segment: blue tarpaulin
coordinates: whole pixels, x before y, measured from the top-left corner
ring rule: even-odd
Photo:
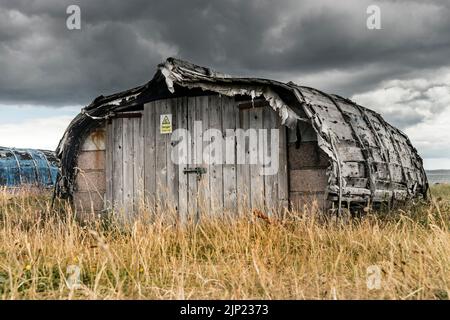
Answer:
[[[0,147],[0,186],[13,187],[17,187],[23,185],[32,185],[40,187],[51,187],[55,185],[58,172],[58,161],[54,153],[55,152],[45,150],[23,149]]]

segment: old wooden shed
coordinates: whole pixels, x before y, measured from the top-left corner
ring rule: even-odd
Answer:
[[[181,219],[203,212],[207,214],[239,213],[248,208],[257,208],[271,214],[285,208],[299,208],[314,201],[324,210],[331,210],[350,205],[365,205],[369,203],[390,203],[425,196],[428,188],[422,160],[406,135],[388,123],[377,113],[340,96],[325,93],[317,89],[265,79],[233,77],[177,59],[170,58],[161,64],[152,80],[142,86],[112,95],[98,97],[72,121],[60,142],[57,153],[61,161],[62,178],[58,190],[61,196],[70,198],[79,212],[92,212],[99,213],[110,210],[132,216],[144,207],[151,210],[169,205],[177,211]]]

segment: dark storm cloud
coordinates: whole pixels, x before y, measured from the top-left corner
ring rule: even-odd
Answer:
[[[311,80],[306,84],[348,96],[374,87],[383,80],[403,77],[449,64],[450,48],[450,5],[445,1],[435,1],[424,3],[417,1],[256,1],[212,1],[208,0],[180,1],[101,1],[13,0],[0,3],[0,103],[26,103],[52,105],[86,104],[99,94],[107,94],[144,83],[152,77],[156,65],[170,54],[232,74],[292,80],[302,84],[302,78]],[[69,31],[66,27],[66,7],[70,4],[77,4],[81,7],[82,27],[81,31]],[[369,4],[380,5],[382,17],[382,30],[367,30],[366,25],[366,9]]]

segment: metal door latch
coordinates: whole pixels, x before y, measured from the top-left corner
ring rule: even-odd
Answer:
[[[202,174],[206,174],[207,171],[206,168],[202,167],[196,167],[194,168],[184,168],[183,173],[186,174],[195,173],[197,175],[197,179],[200,180]]]

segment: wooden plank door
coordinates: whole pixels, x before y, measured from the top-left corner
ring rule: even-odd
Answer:
[[[222,133],[226,129],[235,130],[236,109],[232,99],[215,96],[199,96],[169,99],[150,102],[144,106],[145,194],[149,201],[151,207],[175,209],[182,221],[189,219],[196,221],[200,219],[201,212],[211,215],[219,215],[223,214],[224,207],[236,211],[236,192],[235,164],[225,164],[217,160],[216,152],[225,153],[225,150],[205,149],[209,142],[217,138],[223,138]],[[178,138],[173,138],[171,134],[160,134],[160,117],[165,114],[171,114],[173,129],[185,129],[188,133],[188,137]],[[181,143],[187,151],[186,163],[175,163],[171,157],[177,158],[182,157],[177,148]],[[208,136],[208,129],[216,130],[213,135]]]
[[[144,171],[143,177],[144,191],[143,193],[146,206],[151,215],[158,215],[163,213],[172,215],[176,214],[180,195],[178,183],[178,167],[171,160],[171,133],[162,131],[161,126],[161,118],[170,115],[171,119],[170,125],[172,129],[176,128],[178,121],[178,112],[183,110],[182,106],[185,100],[181,98],[175,99],[154,101],[144,105],[143,128],[143,137]],[[184,198],[181,192],[182,202]]]
[[[245,157],[245,164],[237,164],[237,196],[238,212],[247,211],[258,209],[269,215],[275,214],[288,207],[288,192],[286,138],[286,128],[282,126],[278,114],[267,104],[257,106],[242,108],[240,109],[237,123],[237,127],[247,132],[245,139],[241,136],[237,135],[237,139],[241,139],[242,150],[237,150],[236,154],[240,157]],[[278,170],[273,174],[261,174],[261,168],[270,165],[272,161],[278,161]],[[278,135],[278,143],[272,145],[272,139],[274,134]],[[248,132],[253,128],[256,132]],[[262,157],[258,154],[262,152]],[[239,148],[239,142],[236,147]],[[277,156],[277,160],[273,159]]]
[[[143,145],[144,141],[143,122],[139,113],[135,113],[123,116],[114,118],[106,125],[106,159],[105,163],[106,181],[106,194],[105,205],[106,209],[112,210],[122,218],[129,220],[138,212],[142,210],[143,206],[143,197],[144,157],[144,149]]]
[[[227,97],[215,95],[211,96],[185,97],[150,102],[144,106],[143,127],[144,169],[144,194],[151,209],[162,215],[175,211],[181,221],[191,220],[198,221],[201,215],[221,216],[225,214],[236,215],[256,208],[270,212],[288,203],[286,143],[285,128],[281,126],[279,116],[268,106],[245,109],[239,109],[234,99]],[[269,176],[261,175],[261,163],[250,163],[250,154],[257,152],[259,139],[266,139],[259,143],[264,149],[267,144],[269,149],[264,154],[279,156],[279,171]],[[181,138],[161,133],[160,120],[162,115],[170,115],[172,119],[172,130],[183,129],[188,132],[188,136]],[[252,143],[247,141],[241,150],[237,150],[239,136],[236,129],[246,130],[255,129],[257,140]],[[272,129],[279,130],[279,143],[274,150],[270,150],[270,133]],[[187,155],[176,154],[182,145]],[[215,141],[220,141],[220,148],[211,148]],[[267,129],[269,135],[260,135],[260,129]],[[172,161],[185,156],[185,163]],[[238,163],[238,157],[244,157],[245,163]]]

